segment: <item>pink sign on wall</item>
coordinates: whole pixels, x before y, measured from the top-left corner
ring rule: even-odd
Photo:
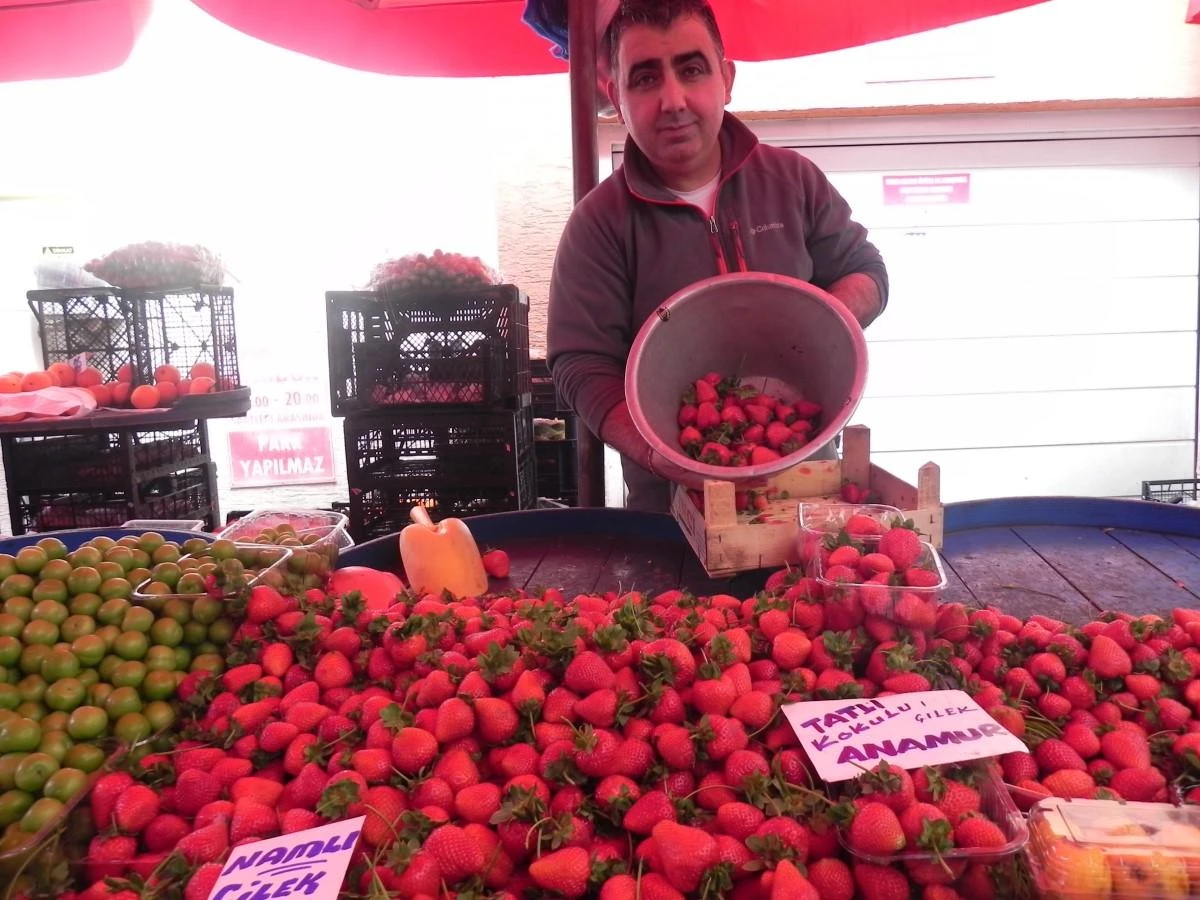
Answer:
[[[907,175],[883,175],[884,205],[930,205],[965,204],[970,202],[970,173],[931,174],[926,173]]]

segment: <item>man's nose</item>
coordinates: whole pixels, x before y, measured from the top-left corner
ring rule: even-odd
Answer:
[[[686,92],[680,79],[673,73],[669,73],[664,79],[660,99],[662,111],[676,111],[684,108]]]

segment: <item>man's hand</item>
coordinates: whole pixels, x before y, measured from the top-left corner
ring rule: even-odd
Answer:
[[[871,276],[860,273],[853,273],[838,280],[828,288],[828,292],[843,303],[864,330],[880,313],[882,305],[879,288],[876,282]]]

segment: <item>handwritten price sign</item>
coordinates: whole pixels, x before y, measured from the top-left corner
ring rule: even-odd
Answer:
[[[866,700],[814,701],[787,705],[781,708],[820,776],[829,783],[855,778],[882,760],[906,769],[986,758],[1027,749],[1023,743],[992,718],[964,692],[955,690],[911,693]]]
[[[365,818],[359,817],[323,826],[235,847],[209,897],[209,900],[271,900],[284,897],[301,897],[307,900],[336,900]]]

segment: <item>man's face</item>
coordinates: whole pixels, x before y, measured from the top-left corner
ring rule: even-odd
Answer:
[[[725,105],[730,101],[734,72],[733,64],[720,58],[705,23],[692,15],[675,20],[666,31],[650,26],[634,26],[621,35],[616,69],[608,94],[638,147],[645,154],[668,187],[678,190],[698,189],[720,170],[720,152],[718,137]]]

